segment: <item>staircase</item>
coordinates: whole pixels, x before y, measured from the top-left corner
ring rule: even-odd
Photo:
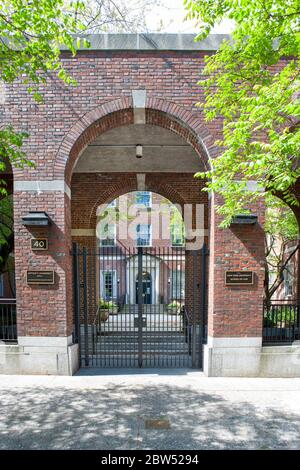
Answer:
[[[100,367],[138,367],[138,361],[139,341],[138,332],[124,332],[103,333],[105,334],[94,334],[94,342],[91,334],[89,335],[88,348],[90,365]],[[183,333],[168,331],[145,331],[142,335],[142,349],[143,367],[191,367],[191,362],[190,347]],[[84,343],[84,338],[82,338],[82,349],[85,350]]]

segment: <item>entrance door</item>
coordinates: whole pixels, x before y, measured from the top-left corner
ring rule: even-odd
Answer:
[[[120,247],[103,247],[93,252],[84,248],[80,250],[74,245],[74,327],[73,340],[79,343],[81,366],[107,368],[133,367],[202,368],[202,347],[206,329],[206,255],[205,246],[199,251],[186,251],[184,247],[168,248],[160,248],[142,247],[131,249]]]
[[[142,274],[142,303],[145,304],[151,304],[152,294],[152,280],[151,275],[147,272],[144,271]],[[138,290],[139,288],[138,275],[136,277],[136,303],[137,305],[139,301]]]

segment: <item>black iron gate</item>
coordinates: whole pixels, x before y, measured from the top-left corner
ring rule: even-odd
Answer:
[[[202,368],[202,349],[206,336],[206,274],[207,270],[206,263],[207,252],[205,244],[201,250],[187,251],[183,247],[171,248],[161,248],[143,247],[128,249],[119,246],[111,247],[103,247],[98,250],[79,248],[75,243],[73,248],[74,272],[74,340],[79,342],[81,366],[107,368],[136,367],[151,367]]]

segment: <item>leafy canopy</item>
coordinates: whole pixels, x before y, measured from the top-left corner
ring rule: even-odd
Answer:
[[[222,225],[227,226],[235,214],[247,210],[251,202],[264,196],[266,192],[280,195],[288,205],[298,204],[297,197],[293,191],[293,187],[300,175],[299,157],[300,153],[300,82],[299,78],[300,40],[300,0],[184,0],[189,17],[197,20],[200,29],[199,40],[207,36],[215,25],[225,19],[233,21],[234,27],[231,40],[224,40],[216,54],[207,57],[202,80],[198,83],[204,87],[205,102],[198,104],[204,109],[206,120],[223,119],[223,137],[218,143],[221,148],[220,156],[213,161],[211,171],[197,175],[209,179],[206,190],[212,190],[222,195],[224,203],[217,210],[224,216]],[[247,181],[258,181],[258,186],[255,191],[247,189]]]
[[[36,101],[41,101],[42,98],[38,90],[39,85],[46,82],[47,72],[54,71],[65,83],[70,84],[75,83],[66,72],[60,59],[60,47],[63,43],[74,55],[76,51],[76,43],[74,36],[82,27],[76,16],[76,12],[81,11],[84,3],[80,1],[48,0],[2,0],[0,4],[0,54],[1,102],[5,105],[5,83],[11,84],[18,78],[22,79],[23,83],[28,84],[27,89],[33,96]],[[8,162],[16,166],[32,165],[22,150],[24,139],[29,135],[25,132],[16,132],[10,124],[0,128],[0,171],[4,171]],[[1,193],[5,192],[5,182],[1,181]]]

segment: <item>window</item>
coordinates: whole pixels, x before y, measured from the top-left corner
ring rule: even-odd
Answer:
[[[171,280],[171,292],[172,298],[173,300],[177,300],[184,299],[185,293],[185,272],[180,270],[174,270],[172,271]]]
[[[173,223],[175,224],[171,224],[170,229],[171,238],[171,242],[172,246],[183,246],[184,244],[185,237],[184,236],[184,224],[182,223],[176,223],[178,224]]]
[[[136,242],[138,247],[141,246],[151,246],[152,242],[152,229],[151,224],[138,224],[136,228],[137,237]]]
[[[4,283],[3,274],[0,274],[0,297],[3,297],[4,295]]]
[[[112,271],[101,271],[100,283],[100,297],[106,300],[116,299],[117,297],[117,288],[116,275],[116,271],[114,270],[110,270]]]
[[[116,240],[116,225],[114,224],[105,224],[101,229],[101,246],[115,246]]]
[[[284,279],[284,295],[289,297],[293,296],[294,278],[295,280],[294,273],[294,267],[293,263],[289,263],[286,267],[283,273]]]
[[[146,191],[140,191],[136,193],[136,204],[145,206],[150,208],[152,205],[152,200],[151,193]]]

